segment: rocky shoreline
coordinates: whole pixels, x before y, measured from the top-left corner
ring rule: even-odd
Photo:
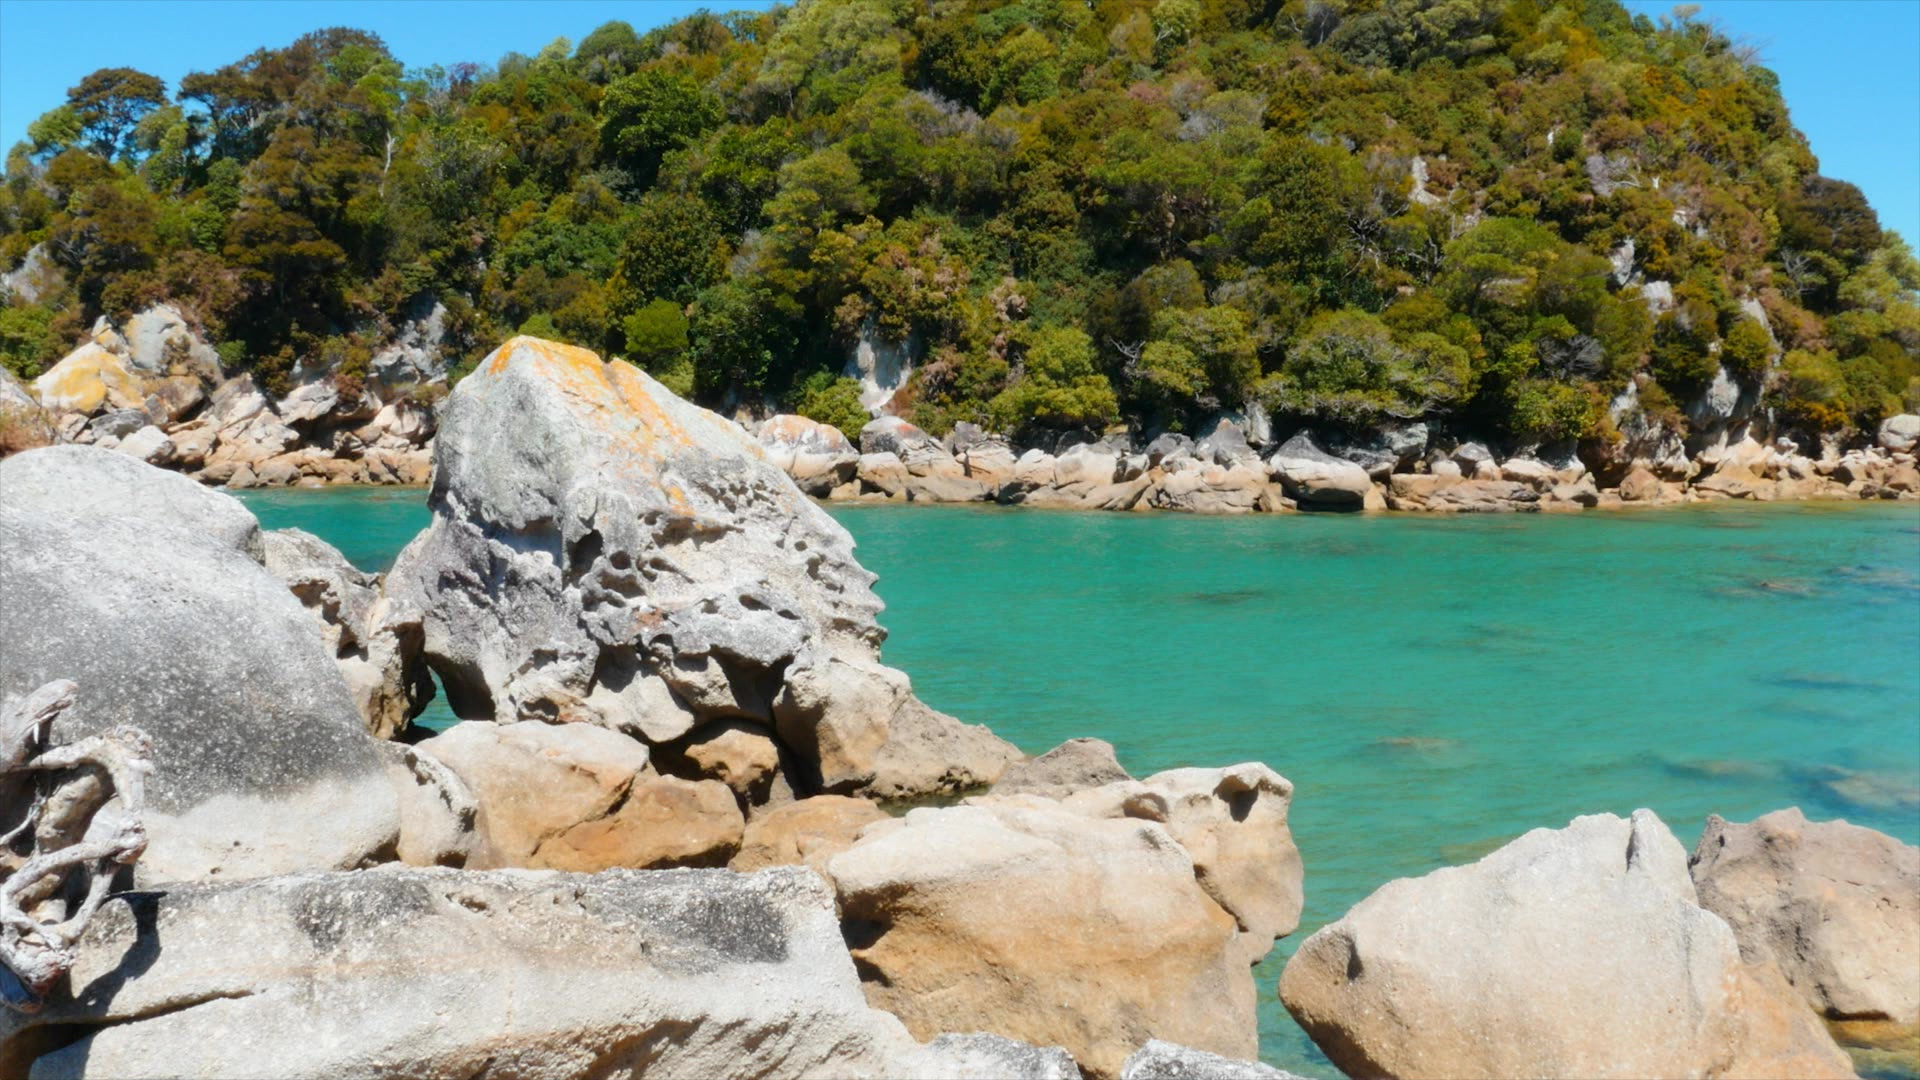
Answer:
[[[1078,738],[1037,757],[925,704],[881,655],[880,604],[844,530],[815,502],[892,460],[908,478],[877,497],[953,502],[1020,483],[1022,456],[986,438],[953,449],[885,420],[849,470],[824,432],[778,417],[754,436],[618,361],[524,336],[504,344],[434,410],[429,524],[385,575],[366,575],[307,533],[264,530],[238,500],[113,445],[49,445],[0,460],[0,727],[32,733],[0,776],[43,776],[0,802],[2,895],[110,822],[128,841],[105,867],[115,892],[87,901],[88,877],[24,894],[0,941],[45,949],[61,974],[27,981],[1,966],[0,1074],[33,1076],[623,1076],[1284,1077],[1257,1056],[1255,965],[1299,925],[1308,872],[1288,824],[1295,783],[1259,761],[1132,777],[1102,741]],[[1335,1064],[1354,1076],[1851,1076],[1852,1067],[1821,1020],[1920,1025],[1920,850],[1868,830],[1779,812],[1745,826],[1713,819],[1691,858],[1659,819],[1643,811],[1536,830],[1475,863],[1389,884],[1302,943],[1279,982],[1281,999]],[[59,745],[135,726],[150,757],[143,800],[92,803],[56,829],[44,811],[95,780],[56,761]],[[1196,449],[1173,444],[1133,480],[1112,480],[1094,443],[1052,456],[1052,480],[1020,492],[1033,505],[1112,505],[1114,484],[1165,493]],[[1268,456],[1263,499],[1365,507],[1373,491],[1290,439]],[[411,726],[438,683],[462,722],[439,734]]]
[[[1602,445],[1495,448],[1414,422],[1363,434],[1299,429],[1280,439],[1262,412],[1221,414],[1197,437],[1179,433],[1058,436],[1044,446],[1020,446],[968,423],[937,439],[897,416],[880,415],[851,439],[839,429],[795,414],[734,418],[807,494],[830,501],[983,502],[1066,509],[1234,514],[1289,511],[1534,512],[1731,500],[1776,501],[1920,499],[1920,414],[1890,416],[1868,440],[1824,438],[1811,450],[1772,423],[1728,378],[1721,378],[1689,408],[1689,436],[1645,413],[1632,384],[1615,399],[1610,414],[1620,437]],[[217,354],[173,307],[163,303],[116,326],[102,319],[89,339],[27,387],[0,370],[0,454],[58,442],[98,445],[227,489],[344,484],[427,484],[447,374],[436,358],[436,317],[423,315],[373,360],[368,377],[356,381],[313,372],[277,401],[247,375],[223,376]]]

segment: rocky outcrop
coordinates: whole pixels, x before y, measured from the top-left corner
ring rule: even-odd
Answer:
[[[1460,475],[1424,474],[1396,474],[1391,477],[1385,496],[1386,504],[1396,510],[1460,513],[1537,512],[1541,501],[1540,493],[1525,483],[1499,479],[1466,479]],[[1496,473],[1499,467],[1489,464]]]
[[[423,637],[420,614],[382,595],[378,578],[355,569],[337,550],[311,534],[294,528],[263,533],[263,561],[267,569],[282,581],[320,622],[322,631],[369,732],[379,738],[392,738],[424,709],[435,693],[421,653]]]
[[[1269,467],[1289,495],[1303,505],[1327,508],[1359,508],[1372,485],[1366,470],[1354,463],[1326,452],[1305,432],[1288,439],[1268,460]]]
[[[1691,872],[1702,906],[1730,924],[1745,958],[1775,965],[1818,1012],[1832,1020],[1877,1019],[1920,1025],[1920,850],[1879,832],[1842,821],[1809,822],[1798,808],[1787,808],[1740,825],[1711,815],[1691,860]]]
[[[1289,781],[1261,763],[1246,763],[1224,768],[1190,768],[1169,770],[1141,780],[1112,783],[1071,795],[1063,802],[1067,808],[1098,817],[1149,820],[1161,823],[1192,859],[1196,878],[1207,894],[1236,920],[1240,952],[1250,965],[1266,956],[1275,940],[1296,930],[1304,901],[1304,874],[1301,857],[1291,835],[1288,818],[1293,788]]]
[[[1091,819],[1047,800],[1021,797],[978,805],[919,810],[865,827],[857,843],[825,865],[839,896],[846,936],[870,1002],[897,1015],[921,1038],[948,1026],[982,1030],[1036,1044],[1064,1046],[1092,1077],[1117,1077],[1127,1056],[1150,1038],[1161,1038],[1235,1057],[1252,1057],[1256,1046],[1251,975],[1236,942],[1234,921],[1198,886],[1192,861],[1161,823],[1131,819]]]
[[[34,380],[33,391],[40,404],[50,412],[90,415],[104,408],[144,409],[144,393],[119,356],[90,341],[79,346]]]
[[[744,875],[722,870],[611,871],[593,876],[394,868],[355,874],[311,874],[124,894],[107,902],[85,935],[66,997],[33,1016],[0,1011],[0,1075],[89,1078],[141,1076],[321,1078],[383,1076],[446,1080],[483,1075],[549,1080],[631,1077],[1067,1077],[1057,1054],[971,1037],[921,1046],[891,1017],[864,1002],[824,885],[804,868]]]
[[[757,438],[770,463],[783,470],[809,495],[823,496],[853,479],[861,455],[840,429],[801,416],[788,414],[773,417],[760,427]]]
[[[1254,1061],[1237,1060],[1155,1039],[1149,1041],[1126,1059],[1119,1074],[1120,1080],[1304,1080],[1294,1074]]]
[[[470,720],[587,722],[658,744],[680,739],[701,724],[738,719],[770,728],[807,774],[793,779],[796,791],[862,791],[879,784],[890,796],[989,784],[1019,754],[997,739],[985,748],[964,725],[919,706],[904,675],[879,664],[879,606],[846,531],[804,496],[739,427],[680,399],[631,365],[536,339],[518,337],[498,350],[446,398],[436,445],[431,527],[404,550],[388,578],[388,592],[424,613],[425,650],[457,714]],[[934,772],[914,747],[950,742],[990,751]]]
[[[368,736],[317,624],[283,584],[258,564],[258,524],[234,499],[96,447],[49,447],[0,461],[0,597],[0,694],[23,692],[54,678],[72,678],[88,688],[65,719],[76,738],[132,723],[148,731],[163,769],[148,780],[150,846],[136,873],[143,882],[256,876],[297,869],[351,867],[391,856],[399,826],[397,800],[375,742]]]
[[[1417,1077],[1851,1076],[1849,1062],[1771,966],[1743,964],[1731,929],[1697,904],[1683,849],[1656,816],[1642,809],[1629,820],[1607,815],[1577,818],[1563,830],[1536,829],[1474,864],[1389,883],[1302,943],[1279,981],[1282,1001],[1329,1058],[1350,1076]]]
[[[372,355],[368,369],[384,395],[391,395],[404,389],[445,382],[446,373],[446,355],[443,347],[448,311],[436,297],[427,295],[418,298],[408,306],[404,320],[388,344]]]
[[[648,769],[648,748],[627,736],[588,724],[549,724],[531,721],[507,724],[464,722],[416,745],[417,752],[437,760],[459,777],[473,794],[488,842],[488,854],[478,865],[590,872],[613,867],[724,866],[740,845],[744,821],[731,791],[723,783],[660,776]]]
[[[1913,453],[1920,444],[1920,415],[1905,413],[1889,417],[1880,424],[1876,434],[1876,442],[1879,447],[1895,453]]]
[[[735,870],[746,872],[778,865],[805,865],[823,870],[829,859],[852,846],[860,831],[874,822],[888,819],[888,815],[870,800],[834,795],[820,795],[783,806],[753,819],[746,828],[740,849],[729,864]]]
[[[1068,740],[1043,754],[1013,765],[993,787],[992,793],[998,795],[1030,794],[1059,800],[1080,791],[1133,779],[1119,763],[1112,744],[1096,738],[1077,738]]]

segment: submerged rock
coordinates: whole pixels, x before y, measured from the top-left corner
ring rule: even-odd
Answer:
[[[1251,974],[1235,941],[1235,922],[1198,886],[1192,860],[1158,822],[1091,818],[1046,800],[1022,797],[988,804],[912,810],[903,818],[868,825],[852,847],[827,861],[826,872],[836,885],[848,939],[870,1003],[896,1014],[921,1038],[950,1027],[982,1030],[1032,1043],[1065,1047],[1092,1077],[1116,1077],[1128,1055],[1150,1038],[1162,1038],[1236,1057],[1253,1057],[1257,1044]]]
[[[1023,1066],[1019,1046],[918,1045],[897,1020],[864,1002],[824,885],[807,869],[779,869],[746,876],[722,870],[612,871],[594,875],[389,868],[357,874],[311,874],[125,894],[108,901],[86,932],[71,980],[73,995],[32,1016],[0,1010],[0,1075],[89,1078],[141,1076],[325,1078],[382,1076],[453,1080],[485,1075],[531,1080],[610,1080],[629,1077],[1048,1077],[1066,1075],[1053,1055],[1047,1067]]]
[[[905,676],[880,664],[873,577],[853,559],[851,536],[798,490],[739,427],[682,400],[624,361],[606,363],[584,350],[523,337],[504,344],[445,399],[436,444],[431,526],[403,552],[388,578],[388,591],[424,613],[425,650],[457,714],[467,719],[585,721],[663,744],[706,722],[739,719],[768,726],[810,774],[795,780],[802,790],[857,791],[876,783],[895,721],[959,739],[963,725],[917,705]],[[924,777],[896,765],[887,793],[901,795],[991,783],[1018,752],[995,739],[998,750]]]
[[[54,678],[73,678],[87,689],[63,720],[64,733],[77,738],[129,723],[151,734],[160,771],[147,781],[149,848],[135,870],[142,882],[259,876],[299,869],[352,867],[391,857],[399,832],[398,803],[376,744],[367,734],[317,624],[282,583],[257,563],[258,524],[236,500],[112,452],[83,447],[49,447],[0,461],[0,597],[0,694],[25,692]]]
[[[1391,882],[1303,942],[1281,976],[1280,995],[1287,1008],[1344,1073],[1379,1077],[1851,1076],[1847,1059],[1772,966],[1743,964],[1731,929],[1697,904],[1684,850],[1655,815],[1642,809],[1629,820],[1609,815],[1581,817],[1562,830],[1536,829],[1476,863]]]
[[[1828,1019],[1882,1019],[1920,1025],[1920,850],[1879,832],[1842,821],[1810,823],[1797,807],[1769,813],[1741,826],[1710,815],[1690,865],[1702,906],[1728,921],[1747,959],[1775,963],[1812,1006]]]

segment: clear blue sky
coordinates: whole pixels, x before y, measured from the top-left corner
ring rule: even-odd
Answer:
[[[157,74],[175,88],[182,75],[234,61],[257,47],[285,45],[305,31],[328,25],[348,25],[378,32],[402,61],[412,67],[468,61],[491,63],[510,50],[531,53],[558,36],[577,40],[608,19],[624,19],[643,31],[705,6],[717,11],[767,5],[767,1],[711,0],[705,4],[683,0],[572,0],[461,2],[450,0],[283,0],[274,3],[233,0],[0,0],[0,151],[22,138],[30,121],[62,101],[66,89],[99,67],[131,66]],[[1779,72],[1794,122],[1807,134],[1826,174],[1858,183],[1887,224],[1920,246],[1920,0],[1701,0],[1702,16],[1719,21],[1734,36],[1760,43],[1767,63]],[[1655,16],[1672,9],[1669,0],[1626,0],[1630,9]]]

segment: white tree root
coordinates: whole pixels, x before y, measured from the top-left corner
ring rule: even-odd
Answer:
[[[56,718],[73,703],[77,687],[72,681],[56,680],[25,697],[0,703],[0,829],[0,963],[11,978],[0,978],[0,1000],[17,1011],[37,1012],[48,990],[74,965],[74,945],[109,891],[118,869],[139,859],[148,844],[143,820],[144,776],[153,769],[151,739],[140,729],[126,725],[62,746],[49,746],[49,731]]]

